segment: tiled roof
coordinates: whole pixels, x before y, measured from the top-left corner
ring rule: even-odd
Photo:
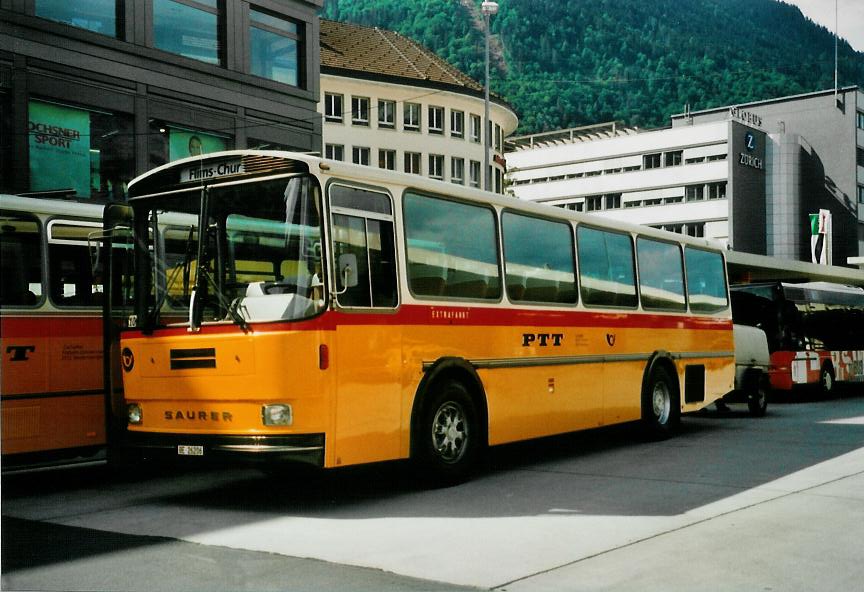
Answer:
[[[409,83],[443,85],[455,87],[470,94],[482,93],[484,87],[421,45],[393,31],[320,19],[320,43],[322,72],[337,70],[356,72],[359,76],[404,78]]]

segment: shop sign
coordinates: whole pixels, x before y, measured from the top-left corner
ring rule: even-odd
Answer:
[[[755,134],[749,131],[745,133],[744,142],[746,152],[739,153],[739,164],[759,170],[764,170],[764,163],[762,159],[752,153],[757,149],[757,140]]]
[[[98,155],[91,155],[90,144],[90,115],[88,111],[37,101],[30,101],[28,108],[28,126],[30,181],[30,191],[42,191],[62,189],[74,189],[79,196],[91,196],[91,159],[98,163]]]
[[[751,112],[743,110],[736,106],[729,107],[729,114],[731,118],[736,119],[745,124],[757,127],[762,127],[762,120],[761,116]]]

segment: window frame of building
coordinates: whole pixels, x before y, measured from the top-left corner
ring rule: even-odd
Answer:
[[[422,121],[422,105],[419,103],[405,102],[403,108],[403,131],[419,132],[421,131]]]
[[[857,185],[857,195],[858,203],[862,205],[864,205],[864,185]]]
[[[330,143],[325,145],[325,158],[340,161],[344,161],[344,145],[340,144],[334,144]]]
[[[365,166],[369,166],[370,162],[371,154],[371,150],[369,147],[359,146],[352,146],[352,163],[361,165]]]
[[[586,211],[599,211],[603,209],[603,195],[592,195],[585,197]]]
[[[661,168],[661,153],[656,153],[647,154],[643,155],[643,170],[648,170],[652,169]]]
[[[494,126],[494,143],[495,151],[502,153],[503,144],[503,138],[502,129],[500,125],[496,123]]]
[[[390,170],[395,170],[396,166],[396,150],[390,149],[378,149],[378,166],[383,169]]]
[[[325,119],[327,122],[338,123],[344,123],[344,95],[335,93],[325,93]]]
[[[271,13],[257,6],[250,5],[249,10],[248,50],[249,72],[253,75],[298,88],[304,88],[305,74],[304,67],[305,63],[304,50],[305,45],[304,24],[283,15]],[[276,64],[280,59],[284,62],[286,58],[273,55],[268,59],[256,60],[255,46],[262,47],[269,41],[270,47],[278,47],[282,53],[288,47],[287,60],[294,62],[287,68],[275,68]],[[279,74],[280,70],[288,70],[286,75]]]
[[[405,173],[421,175],[422,173],[421,168],[422,154],[418,152],[405,151],[403,155],[403,169]]]
[[[157,49],[185,59],[194,60],[219,66],[225,66],[225,45],[224,20],[225,16],[222,3],[217,0],[152,0],[152,23],[153,47]],[[185,37],[181,32],[168,25],[163,32],[159,24],[160,16],[157,12],[170,7],[177,8],[183,6],[188,15],[194,14],[188,11],[197,11],[197,16],[206,15],[213,15],[213,31],[216,42],[215,57],[211,58],[203,56],[199,57],[184,54],[164,42],[164,40],[174,40]],[[196,47],[202,47],[199,42]]]
[[[856,125],[858,129],[864,130],[864,111],[857,111],[856,114]]]
[[[482,138],[481,136],[482,124],[482,120],[480,116],[475,114],[470,114],[470,140],[475,143],[481,143]]]
[[[697,184],[695,185],[689,185],[685,186],[685,202],[705,201],[705,186],[701,184]]]
[[[378,99],[377,105],[378,115],[378,127],[381,129],[395,129],[396,125],[395,120],[396,100]]]
[[[444,155],[438,154],[428,154],[428,165],[429,177],[435,179],[440,180],[444,180]]]
[[[469,165],[469,186],[476,188],[481,188],[481,162],[474,160],[470,160]]]
[[[726,193],[727,189],[727,182],[717,182],[708,184],[708,191],[707,200],[713,200],[726,199],[727,195]]]
[[[456,138],[464,138],[464,111],[458,110],[451,110],[450,115],[450,136]]]
[[[369,118],[370,98],[361,96],[351,96],[351,125],[369,127]]]
[[[620,209],[621,205],[622,193],[615,193],[613,194],[606,194],[604,197],[604,206],[606,210],[615,209]]]
[[[428,133],[438,135],[443,135],[444,131],[444,123],[445,111],[444,107],[440,106],[428,105]]]
[[[670,151],[663,153],[663,165],[666,167],[681,166],[682,164],[683,150],[677,150],[675,151]]]
[[[92,21],[77,21],[73,18],[77,12],[76,8],[80,9],[80,3],[76,2],[49,0],[32,0],[34,16],[76,28],[119,39],[124,39],[124,7],[126,0],[91,0],[90,4],[96,4],[98,8],[105,11],[105,17],[100,20]],[[101,30],[97,25],[109,25],[113,30],[109,32]],[[58,6],[66,10],[64,15],[57,12]]]
[[[455,184],[463,185],[465,180],[464,177],[465,163],[465,159],[461,157],[451,157],[451,182]]]

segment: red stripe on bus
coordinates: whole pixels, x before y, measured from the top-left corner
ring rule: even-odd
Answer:
[[[101,317],[40,316],[28,316],[14,317],[4,316],[0,321],[0,333],[4,338],[15,337],[67,337],[102,336],[102,322]]]
[[[551,327],[618,328],[711,330],[732,330],[732,319],[724,318],[649,314],[633,312],[546,311],[540,310],[460,307],[429,305],[404,305],[394,313],[368,312],[327,312],[309,320],[292,322],[251,323],[253,332],[308,331],[332,331],[339,325],[398,326],[467,326],[482,327],[486,326],[505,327],[514,326]],[[200,333],[213,335],[243,333],[238,325],[203,325]],[[173,327],[155,330],[153,336],[175,336],[188,334],[186,327]],[[126,337],[133,338],[144,337],[141,331],[125,332]]]

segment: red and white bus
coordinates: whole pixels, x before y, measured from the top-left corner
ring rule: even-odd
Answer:
[[[0,195],[0,369],[0,393],[2,397],[2,470],[102,459],[106,440],[106,400],[103,389],[103,297],[102,266],[98,258],[104,206],[73,201]],[[116,265],[117,274],[122,273],[122,265]]]
[[[772,389],[789,391],[798,385],[817,385],[827,394],[833,390],[836,382],[864,382],[864,288],[821,282],[797,283],[774,282],[733,286],[732,295],[735,323],[757,326],[765,331],[768,338],[772,367],[769,373]]]

